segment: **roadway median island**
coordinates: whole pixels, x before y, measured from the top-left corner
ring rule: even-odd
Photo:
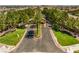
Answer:
[[[75,51],[79,50],[78,45],[79,47],[79,41],[77,39],[70,35],[66,33],[59,31],[57,31],[53,30],[54,35],[55,34],[58,44],[57,46],[61,48],[61,50],[62,48],[64,52],[73,53]],[[56,44],[57,44],[57,43],[56,42]]]
[[[39,25],[38,27],[38,31],[36,27],[35,31],[35,37],[38,38],[42,36],[42,25]]]
[[[50,28],[50,32],[53,40],[56,46],[64,52],[69,52],[67,53],[77,51],[79,48],[78,49],[79,43],[79,41],[77,39],[70,35],[66,33],[64,33],[60,31],[55,31],[55,30]]]
[[[66,33],[59,31],[55,31],[54,29],[54,33],[57,38],[58,42],[63,46],[66,46],[75,44],[79,44],[79,41],[77,39],[70,35]]]
[[[21,40],[25,32],[26,32],[25,29],[21,29],[17,28],[15,31],[7,33],[4,35],[0,37],[0,52],[9,52],[13,50],[14,50]]]
[[[20,40],[23,35],[23,34],[25,30],[26,29],[17,29],[13,32],[10,32],[5,35],[1,37],[0,38],[0,43],[4,44],[9,45],[15,46]]]

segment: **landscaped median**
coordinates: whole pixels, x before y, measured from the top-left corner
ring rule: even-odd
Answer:
[[[0,38],[0,43],[4,44],[9,45],[15,46],[20,40],[23,35],[23,34],[25,31],[25,29],[17,29],[13,32],[10,32],[1,37]]]
[[[57,38],[57,39],[60,44],[60,45],[65,46],[76,44],[79,44],[79,41],[75,38],[72,36],[68,34],[63,32],[57,31],[54,30],[54,33]]]
[[[75,51],[79,50],[79,41],[77,39],[70,35],[64,32],[58,31],[55,30],[50,28],[49,30],[53,40],[56,46],[64,52],[73,53]]]
[[[59,48],[61,46],[64,51],[67,52],[75,52],[73,51],[79,49],[78,47],[79,43],[79,41],[77,39],[70,35],[64,32],[58,31],[53,30],[53,34],[54,33],[58,43]]]
[[[5,51],[8,52],[12,49],[15,48],[22,38],[25,32],[25,29],[21,29],[17,28],[15,31],[7,33],[3,36],[0,37],[0,41],[1,45],[2,45],[6,48],[3,49],[5,49],[4,53]],[[8,50],[8,46],[9,48],[10,46],[14,46],[14,47]]]

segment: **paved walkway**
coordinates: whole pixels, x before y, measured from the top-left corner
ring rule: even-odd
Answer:
[[[0,52],[5,53],[9,52],[10,50],[14,48],[14,46],[4,45],[5,44],[0,44]]]

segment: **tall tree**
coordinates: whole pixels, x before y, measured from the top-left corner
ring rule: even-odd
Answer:
[[[36,24],[37,30],[37,35],[38,33],[39,27],[42,20],[42,14],[40,9],[38,8],[34,11],[36,11],[35,14],[34,20]]]

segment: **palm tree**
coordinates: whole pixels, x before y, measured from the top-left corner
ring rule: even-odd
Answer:
[[[39,27],[41,23],[42,19],[42,14],[40,9],[38,8],[37,7],[35,14],[34,19],[36,26],[37,30],[36,28],[36,33],[38,36]]]

